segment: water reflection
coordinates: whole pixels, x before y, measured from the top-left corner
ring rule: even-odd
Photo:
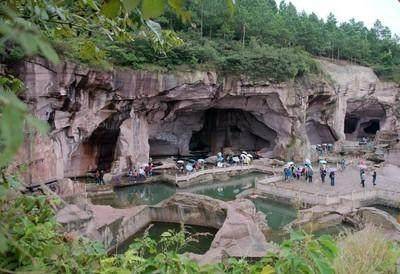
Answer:
[[[295,219],[296,219],[297,215],[297,210],[290,205],[282,203],[269,199],[258,198],[253,200],[257,210],[262,212],[266,215],[266,219],[269,227],[273,230],[278,230]]]
[[[187,188],[181,191],[196,193],[225,201],[235,200],[236,195],[250,188],[254,187],[254,183],[256,179],[262,178],[266,176],[265,174],[255,172],[245,175],[238,176],[231,178],[227,181],[215,180],[208,184],[204,184]]]
[[[175,187],[171,186],[167,184],[159,183],[147,183],[145,184],[140,184],[128,187],[121,188],[115,189],[116,197],[122,204],[127,205],[154,205],[172,196],[175,192]]]

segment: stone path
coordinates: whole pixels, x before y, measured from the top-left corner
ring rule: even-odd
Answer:
[[[279,196],[286,198],[296,198],[303,201],[315,204],[328,204],[340,202],[340,199],[356,200],[357,201],[378,198],[385,198],[393,200],[400,198],[400,168],[392,165],[387,165],[377,171],[377,186],[372,186],[372,175],[367,172],[366,181],[366,188],[362,188],[360,181],[359,170],[357,166],[348,166],[344,172],[338,171],[336,174],[335,187],[330,186],[330,181],[328,175],[324,184],[319,177],[319,172],[315,171],[314,179],[312,183],[308,183],[301,179],[299,181],[295,179],[287,182],[283,181],[282,178],[276,177],[276,180],[271,180],[271,177],[264,180],[257,181],[256,189],[262,192]]]

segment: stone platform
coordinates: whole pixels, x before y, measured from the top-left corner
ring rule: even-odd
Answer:
[[[389,206],[400,207],[400,168],[392,165],[386,165],[377,171],[377,185],[373,187],[372,180],[372,175],[367,172],[366,181],[366,188],[362,187],[360,182],[359,169],[354,165],[347,167],[345,171],[340,171],[336,172],[335,186],[331,187],[329,178],[327,177],[325,183],[321,181],[318,170],[314,171],[314,179],[312,183],[305,182],[305,180],[297,180],[283,181],[282,177],[267,178],[256,182],[255,192],[267,196],[272,196],[293,202],[314,205],[329,205],[347,202],[351,202],[355,208],[361,206],[376,203],[382,203]]]

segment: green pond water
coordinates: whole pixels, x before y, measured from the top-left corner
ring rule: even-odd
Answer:
[[[233,177],[226,181],[219,180],[215,180],[210,183],[183,189],[182,191],[194,193],[211,197],[217,199],[225,201],[230,201],[235,199],[237,195],[245,190],[249,189],[253,187],[256,179],[265,178],[266,174],[254,172],[246,175],[242,175]]]
[[[148,184],[141,184],[115,189],[115,194],[114,198],[98,202],[96,203],[108,204],[117,207],[125,207],[135,205],[154,205],[172,196],[177,190],[173,185],[161,183],[150,183]],[[234,200],[238,194],[250,188],[254,187],[254,183],[256,179],[264,177],[266,174],[258,173],[249,173],[251,174],[233,177],[226,181],[215,180],[211,182],[183,189],[179,189],[178,192],[187,192],[199,194],[226,201]],[[279,243],[290,236],[282,228],[287,224],[294,220],[297,216],[297,212],[295,208],[287,204],[264,198],[258,198],[253,200],[257,210],[263,212],[266,216],[267,223],[272,230],[269,240]],[[182,253],[187,252],[191,252],[201,254],[205,253],[209,248],[217,230],[212,228],[197,226],[184,226],[189,233],[210,233],[209,235],[198,237],[198,242],[191,243],[181,250]],[[182,225],[171,223],[154,223],[149,231],[149,235],[158,241],[162,233],[170,229],[175,230],[180,230]],[[316,232],[316,235],[328,234],[335,235],[344,230],[343,225],[339,225]],[[126,251],[135,238],[143,236],[142,231],[118,246],[117,253],[122,253]]]
[[[176,191],[176,187],[165,183],[150,183],[146,184],[139,184],[121,188],[115,188],[115,197],[108,199],[104,199],[101,201],[96,201],[96,203],[108,204],[117,207],[123,207],[135,205],[154,205],[172,196]],[[264,177],[265,174],[255,172],[250,174],[233,177],[226,181],[215,180],[207,183],[178,190],[181,192],[187,192],[199,194],[226,201],[234,200],[237,194],[238,194],[245,190],[253,187],[255,179]]]
[[[188,235],[195,238],[197,241],[191,241],[186,244],[183,248],[179,250],[179,254],[180,253],[190,252],[198,254],[203,254],[209,249],[217,231],[217,229],[206,227],[199,226],[185,225],[184,228]],[[150,237],[158,242],[159,242],[163,233],[172,230],[178,232],[182,228],[180,224],[173,223],[155,222],[150,225],[151,227],[148,231]],[[138,238],[142,237],[146,229],[138,233],[132,238],[119,245],[115,253],[121,254],[127,251],[134,238]]]
[[[149,183],[147,184],[140,184],[127,187],[119,188],[114,190],[116,195],[115,199],[124,205],[154,205],[172,196],[176,191],[176,187],[163,183]]]
[[[296,219],[297,215],[297,210],[293,207],[289,205],[269,199],[258,198],[253,200],[257,210],[263,212],[266,216],[267,222],[269,227],[273,230],[278,230],[295,219]]]

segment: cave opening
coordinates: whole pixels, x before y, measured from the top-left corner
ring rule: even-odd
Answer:
[[[276,132],[258,120],[254,115],[249,112],[238,109],[217,109],[213,108],[205,111],[203,115],[203,127],[198,131],[193,132],[189,145],[189,151],[193,154],[200,154],[215,153],[229,149],[234,152],[238,152],[243,150],[255,152],[260,150],[267,151],[272,150],[277,136]]]
[[[356,130],[360,119],[357,117],[348,114],[347,113],[345,117],[344,132],[346,134],[351,134],[355,132]]]
[[[363,128],[363,132],[366,134],[371,135],[375,135],[378,130],[379,132],[380,128],[380,120],[378,119],[371,119],[370,121],[363,123],[359,126]]]
[[[356,141],[364,137],[373,138],[380,129],[386,118],[386,111],[384,106],[379,102],[375,100],[350,100],[347,104],[347,109],[345,117],[344,126],[344,132],[346,136],[346,140],[352,141]]]
[[[106,172],[110,172],[115,156],[115,152],[117,141],[119,136],[120,130],[119,128],[98,127],[92,134],[87,143],[94,148],[95,154],[95,160],[97,168]]]

